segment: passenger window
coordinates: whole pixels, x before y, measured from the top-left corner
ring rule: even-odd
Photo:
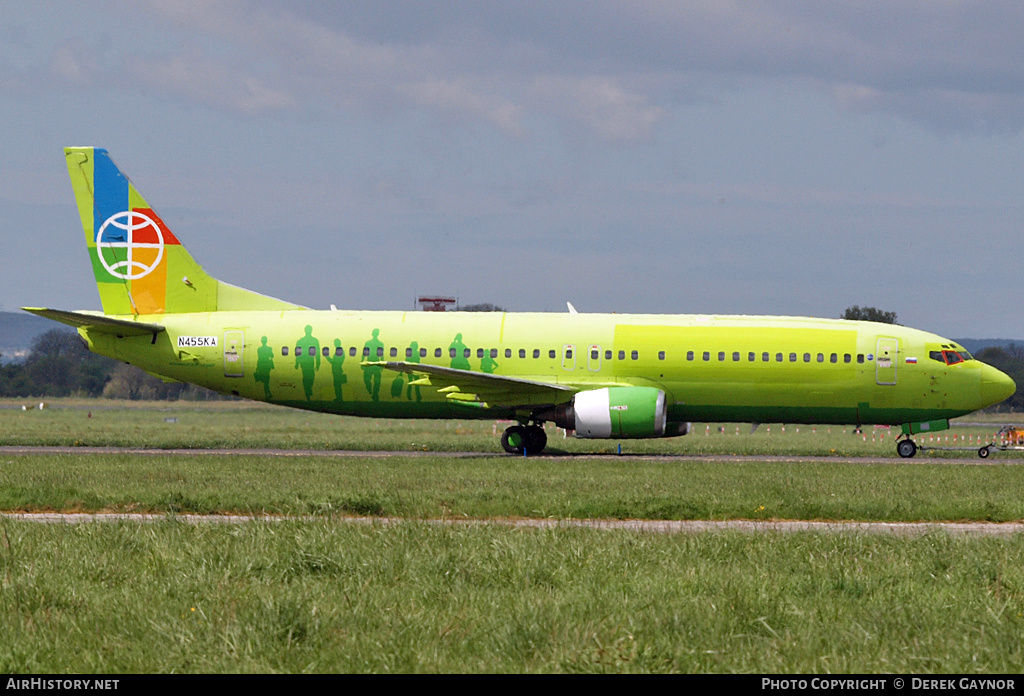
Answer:
[[[751,362],[755,362],[756,360],[756,354],[753,352],[749,352],[748,355],[748,361]]]
[[[824,361],[824,356],[822,353],[818,353],[816,357],[817,362],[819,363],[823,363]]]
[[[364,346],[363,351],[363,357],[368,357],[370,354],[370,350],[368,346]]]
[[[780,362],[779,363],[783,362],[784,358],[783,359],[783,355],[781,352],[776,354],[776,362]]]
[[[789,356],[789,361],[792,362],[797,362],[797,354],[795,353],[790,353]]]
[[[638,358],[638,352],[637,350],[633,350],[632,352],[631,350],[631,359],[633,360],[637,360]]]
[[[425,348],[421,348],[420,347],[419,352],[420,357],[426,357],[427,353],[427,349]]]
[[[471,349],[467,348],[465,348],[463,352],[463,357],[468,358],[470,357],[472,353]]]
[[[350,357],[355,357],[357,353],[357,349],[355,346],[351,346],[353,347],[350,347],[349,352]]]
[[[549,350],[549,358],[553,359],[556,358],[556,352],[554,349],[550,349],[552,350]]]
[[[611,360],[613,354],[611,350],[606,350],[605,353],[605,360]]]
[[[864,354],[857,354],[857,362],[862,365],[865,361]]]
[[[596,349],[592,349],[591,352],[591,359],[596,361],[599,357],[600,352]]]
[[[851,354],[844,354],[844,363],[848,363],[847,364],[851,362],[852,358]]]
[[[762,361],[765,362],[770,362],[770,353],[766,352],[762,352]]]
[[[484,354],[484,349],[478,347],[477,352],[477,358],[483,358]]]
[[[519,354],[519,358],[526,358],[526,350],[524,349],[519,349],[518,356]]]
[[[811,357],[809,353],[804,353],[803,358],[804,362],[808,362],[808,364],[811,360]]]
[[[721,350],[718,354],[718,360],[721,361],[725,361],[725,352]]]
[[[692,351],[688,351],[686,357],[687,361],[692,361],[694,358],[694,352]]]
[[[377,351],[377,357],[383,357],[384,353],[384,351],[383,347],[378,347],[376,353]]]
[[[410,347],[406,349],[406,358],[411,358],[413,353],[412,348]]]
[[[658,359],[661,360],[665,360],[665,351],[659,351],[658,355]]]
[[[573,353],[572,349],[567,348],[565,351],[565,358],[568,359],[572,359],[573,355]]]
[[[625,351],[621,350],[619,351],[618,352],[618,356],[617,356],[619,360],[624,360],[625,358]]]
[[[345,352],[343,347],[338,346],[335,350],[335,357],[340,357],[344,356]]]
[[[832,353],[830,356],[830,362],[834,364],[838,362],[838,357],[836,353]]]
[[[455,358],[457,354],[457,349],[453,348],[449,348],[449,357],[451,358]]]
[[[709,361],[710,359],[710,352],[706,351],[705,351],[702,356],[704,361]]]
[[[389,353],[391,358],[392,357],[397,357],[397,347],[392,347]]]
[[[510,349],[505,349],[505,357],[507,358],[511,358],[512,356],[512,350]]]
[[[533,358],[536,359],[540,357],[540,350],[538,349],[534,349],[533,352]]]
[[[738,362],[740,359],[740,353],[738,352],[733,352],[732,357],[733,362]]]
[[[442,350],[440,347],[436,347],[438,348],[435,348],[435,357],[438,358],[442,357]]]
[[[286,357],[289,353],[289,347],[284,345],[281,349],[281,355]]]
[[[322,350],[322,354],[324,357],[328,357],[330,355],[330,351],[329,347],[323,347]]]

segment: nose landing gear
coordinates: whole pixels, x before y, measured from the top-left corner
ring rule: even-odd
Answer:
[[[908,438],[897,442],[897,452],[901,458],[911,458],[915,456],[918,450],[918,447],[915,442]]]
[[[504,450],[510,454],[523,455],[533,455],[540,454],[547,445],[547,436],[543,427],[537,423],[532,425],[515,425],[506,429],[501,438],[501,443]]]

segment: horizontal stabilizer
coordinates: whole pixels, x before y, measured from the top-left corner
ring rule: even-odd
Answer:
[[[162,325],[128,320],[117,319],[98,314],[83,312],[76,312],[43,308],[37,308],[23,307],[24,311],[77,328],[86,328],[91,331],[122,336],[147,335],[154,335],[165,330]]]

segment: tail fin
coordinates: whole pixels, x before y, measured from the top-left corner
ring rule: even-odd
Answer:
[[[237,310],[274,310],[297,309],[302,307],[221,282],[204,271],[103,149],[88,147],[65,148],[67,164],[80,215],[104,313],[108,315],[129,315]]]

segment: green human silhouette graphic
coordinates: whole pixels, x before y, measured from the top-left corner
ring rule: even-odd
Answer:
[[[307,401],[311,401],[315,373],[320,367],[320,343],[312,334],[312,327],[308,324],[305,328],[305,335],[296,342],[295,355],[295,368],[301,368],[304,393]]]
[[[334,339],[334,344],[335,348],[334,355],[327,355],[326,359],[331,365],[335,394],[335,400],[340,402],[344,400],[343,395],[343,386],[347,381],[347,377],[343,369],[343,365],[345,357],[344,351],[341,348],[341,343],[340,339]]]
[[[271,393],[269,385],[270,381],[270,373],[274,368],[274,353],[273,349],[267,345],[268,341],[267,337],[263,336],[261,340],[261,345],[257,350],[257,361],[254,373],[254,378],[257,383],[262,383],[264,387],[264,396],[267,400],[271,399]]]
[[[481,371],[491,375],[498,366],[498,364],[491,355],[490,351],[485,351],[482,359],[481,360]]]
[[[374,403],[379,401],[379,396],[383,367],[376,365],[370,365],[362,364],[364,384]],[[379,361],[383,354],[384,343],[378,339],[380,329],[374,328],[372,332],[372,338],[364,344],[363,361]]]
[[[471,368],[468,358],[466,354],[467,348],[462,341],[462,333],[457,333],[452,343],[449,347],[449,351],[451,359],[451,367],[457,369],[470,370]]]
[[[406,396],[407,400],[412,400],[413,391],[415,391],[416,397],[416,401],[420,402],[422,398],[419,384],[414,386],[413,382],[417,379],[414,375],[409,375],[409,382],[406,389]],[[410,344],[410,355],[406,358],[406,362],[413,363],[420,363],[420,358],[418,342],[414,341]]]

